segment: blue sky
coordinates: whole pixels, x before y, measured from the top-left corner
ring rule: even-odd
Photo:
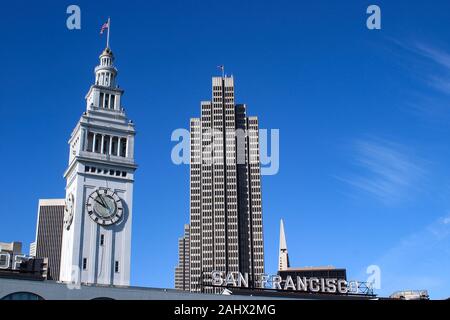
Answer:
[[[176,166],[171,161],[171,132],[177,128],[188,128],[189,118],[199,116],[199,101],[210,99],[211,76],[218,75],[217,65],[224,64],[227,72],[235,77],[237,102],[246,103],[250,114],[258,116],[261,128],[280,129],[280,169],[277,175],[262,177],[266,270],[276,273],[279,219],[284,217],[291,263],[295,266],[330,265],[347,268],[349,278],[365,280],[367,266],[378,265],[381,270],[381,296],[400,289],[428,289],[433,299],[450,297],[450,150],[448,142],[450,134],[450,3],[446,1],[376,1],[382,11],[382,30],[370,31],[366,27],[368,1],[287,1],[179,1],[76,1],[9,2],[2,4],[0,24],[0,76],[2,124],[0,128],[2,155],[0,159],[2,168],[0,241],[23,241],[27,246],[34,238],[38,198],[64,197],[65,182],[62,176],[68,161],[68,137],[85,108],[84,96],[93,81],[93,71],[106,40],[98,34],[101,24],[111,15],[111,46],[116,56],[120,86],[126,90],[123,104],[137,128],[136,156],[139,167],[136,176],[134,200],[132,270],[132,285],[172,288],[174,267],[177,261],[177,242],[189,213],[188,165]],[[72,3],[81,7],[81,30],[67,30],[66,9]]]

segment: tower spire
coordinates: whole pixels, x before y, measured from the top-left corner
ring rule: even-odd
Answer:
[[[282,219],[280,221],[280,232],[279,253],[279,271],[286,270],[290,267],[288,252],[287,247],[286,238],[284,228],[284,223]]]

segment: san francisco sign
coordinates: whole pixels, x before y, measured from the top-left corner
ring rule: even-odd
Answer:
[[[277,290],[320,293],[355,294],[372,294],[373,290],[366,283],[355,281],[347,281],[343,279],[317,278],[315,277],[308,278],[299,276],[293,277],[289,275],[284,279],[278,275],[262,275],[252,283],[248,273],[232,272],[227,273],[219,271],[213,271],[211,274],[211,285],[215,287],[225,287],[271,289]]]

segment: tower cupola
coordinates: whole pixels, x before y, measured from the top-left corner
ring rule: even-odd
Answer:
[[[114,56],[112,50],[107,46],[103,51],[99,57],[100,63],[95,69],[95,73],[96,77],[95,84],[101,86],[112,88],[117,87],[115,82],[117,74],[117,70],[114,66]]]

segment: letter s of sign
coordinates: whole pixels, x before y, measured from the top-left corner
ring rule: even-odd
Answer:
[[[381,10],[379,6],[375,5],[370,5],[367,9],[366,14],[371,14],[368,18],[366,24],[368,29],[371,30],[377,29],[377,30],[381,29]]]
[[[222,276],[222,272],[218,271],[214,271],[211,273],[212,281],[212,285],[217,286],[222,286],[223,282]]]

